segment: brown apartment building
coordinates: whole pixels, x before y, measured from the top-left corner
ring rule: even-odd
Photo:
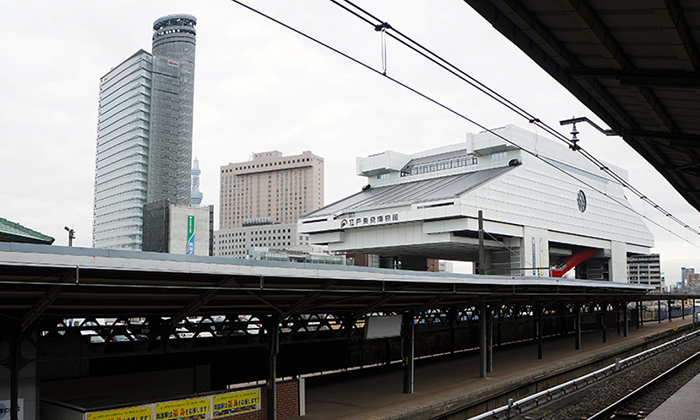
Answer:
[[[254,153],[251,161],[232,163],[221,167],[220,178],[220,206],[219,229],[229,229],[242,226],[246,222],[257,219],[267,219],[273,223],[296,223],[300,216],[324,206],[324,160],[308,151],[292,156],[284,156],[278,150],[260,153]]]

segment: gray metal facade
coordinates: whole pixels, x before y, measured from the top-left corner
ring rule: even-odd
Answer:
[[[148,174],[147,202],[168,200],[176,204],[189,204],[191,187],[192,137],[194,76],[195,56],[196,17],[190,15],[179,14],[162,17],[154,22],[152,53],[154,58],[153,63],[150,134],[149,143]]]

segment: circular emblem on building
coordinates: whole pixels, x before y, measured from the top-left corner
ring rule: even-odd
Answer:
[[[578,207],[581,212],[585,212],[585,211],[587,207],[587,200],[585,194],[582,190],[579,190],[577,197],[577,201]]]

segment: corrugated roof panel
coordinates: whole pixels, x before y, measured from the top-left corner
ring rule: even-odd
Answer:
[[[509,167],[502,167],[474,172],[417,181],[382,187],[372,188],[353,195],[318,210],[305,216],[307,218],[327,216],[339,212],[347,212],[401,205],[408,205],[454,198],[464,194],[474,188],[492,180],[513,168]]]

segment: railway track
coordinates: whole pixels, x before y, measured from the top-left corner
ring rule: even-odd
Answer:
[[[609,419],[614,414],[616,420],[631,418],[642,418],[667,399],[681,387],[700,372],[700,332],[695,332],[625,359],[581,377],[522,399],[472,418],[469,420],[502,420],[506,419],[525,420],[554,420]],[[643,386],[647,391],[634,391]]]
[[[617,420],[632,419],[642,419],[651,412],[696,375],[700,370],[700,353],[699,351],[681,362],[602,410],[590,416],[587,420],[604,420],[613,419]]]

